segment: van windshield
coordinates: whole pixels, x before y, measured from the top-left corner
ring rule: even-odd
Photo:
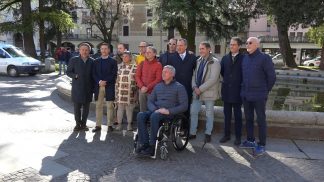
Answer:
[[[22,51],[16,48],[6,47],[7,48],[2,48],[13,57],[27,57]]]

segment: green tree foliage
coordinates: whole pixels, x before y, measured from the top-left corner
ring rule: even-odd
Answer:
[[[110,44],[112,40],[112,33],[116,23],[122,16],[127,17],[131,20],[131,14],[133,7],[131,1],[127,0],[86,0],[83,2],[85,2],[87,6],[90,10],[92,15],[88,17],[88,21],[91,26],[94,25],[99,29],[102,34],[102,37],[98,36],[101,40]]]
[[[312,41],[320,46],[321,46],[321,56],[320,69],[323,70],[324,70],[324,24],[323,24],[320,26],[316,27],[312,27],[307,33],[307,37]]]
[[[74,26],[71,16],[67,13],[55,7],[51,6],[44,6],[45,0],[38,0],[42,6],[33,10],[31,8],[31,0],[2,0],[0,3],[0,10],[9,13],[14,13],[14,18],[12,21],[8,21],[0,23],[0,32],[23,32],[24,46],[26,53],[36,58],[35,43],[34,45],[33,33],[38,28],[42,30],[40,33],[40,43],[43,54],[46,41],[43,37],[44,27],[44,22],[49,22],[49,27],[53,26],[57,27],[59,31],[67,31]],[[48,3],[48,1],[45,2]]]
[[[273,16],[272,17],[277,26],[280,50],[283,57],[283,59],[288,67],[295,67],[297,66],[295,62],[288,37],[288,29],[291,27],[297,27],[301,24],[303,27],[312,25],[316,25],[320,24],[324,21],[323,17],[324,17],[324,0],[307,0],[309,1],[301,0],[261,0],[262,5],[263,5],[267,15]]]
[[[245,29],[248,22],[249,18],[258,14],[260,10],[260,5],[258,0],[182,0],[148,0],[149,7],[154,10],[153,25],[158,28],[161,24],[163,29],[170,29],[174,28],[178,30],[182,37],[188,39],[188,49],[195,52],[195,38],[197,30],[206,34],[206,36],[216,41],[223,38],[229,38],[232,36]]]

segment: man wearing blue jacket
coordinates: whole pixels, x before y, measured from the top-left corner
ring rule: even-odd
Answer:
[[[240,146],[242,148],[254,148],[254,155],[260,155],[264,154],[265,150],[266,140],[267,126],[266,121],[265,108],[268,95],[272,88],[275,82],[276,78],[274,67],[270,56],[263,53],[259,50],[259,42],[258,38],[254,37],[249,37],[246,43],[246,46],[248,54],[243,58],[242,69],[242,73],[243,79],[242,84],[241,95],[243,102],[246,124],[247,140],[243,142]],[[255,143],[254,130],[254,110],[256,113],[259,132],[259,140],[258,144]]]
[[[185,87],[174,79],[176,72],[175,67],[168,65],[163,67],[162,76],[163,81],[156,85],[148,98],[148,111],[144,112],[139,112],[137,115],[137,124],[138,128],[139,142],[142,146],[136,150],[136,153],[148,156],[153,156],[154,154],[155,145],[157,134],[159,127],[161,121],[165,119],[171,119],[177,114],[183,113],[187,110],[188,106],[188,100],[186,92]],[[150,136],[147,128],[147,122],[150,121]]]
[[[93,78],[95,82],[95,89],[96,111],[96,127],[91,131],[96,132],[101,130],[102,119],[103,115],[103,104],[106,100],[107,112],[107,120],[108,132],[113,131],[112,125],[113,115],[114,110],[113,103],[115,99],[115,85],[117,74],[117,62],[109,56],[110,51],[109,44],[103,42],[100,47],[101,57],[95,60],[93,68]]]

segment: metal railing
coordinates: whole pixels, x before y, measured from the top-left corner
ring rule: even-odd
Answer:
[[[291,43],[311,43],[306,36],[290,36],[288,37],[290,42]],[[279,42],[279,37],[277,36],[259,36],[261,37],[257,37],[261,40],[261,43],[268,43]]]

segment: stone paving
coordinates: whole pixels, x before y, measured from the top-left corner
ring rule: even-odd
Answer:
[[[254,157],[249,150],[244,150],[234,147],[231,142],[221,145],[217,142],[222,134],[213,134],[212,143],[208,144],[203,148],[203,134],[198,135],[197,139],[190,142],[187,149],[181,152],[176,152],[170,144],[168,160],[139,158],[133,155],[132,132],[128,132],[124,135],[120,132],[107,133],[107,127],[103,127],[102,133],[94,134],[90,132],[72,132],[74,126],[73,107],[71,103],[61,99],[58,94],[53,81],[58,77],[52,73],[33,77],[23,76],[15,78],[0,76],[0,120],[1,124],[0,141],[0,181],[81,181],[263,181],[324,181],[324,141],[314,141],[268,138],[267,153],[259,157]],[[95,126],[95,112],[90,112],[88,124],[91,128]]]

